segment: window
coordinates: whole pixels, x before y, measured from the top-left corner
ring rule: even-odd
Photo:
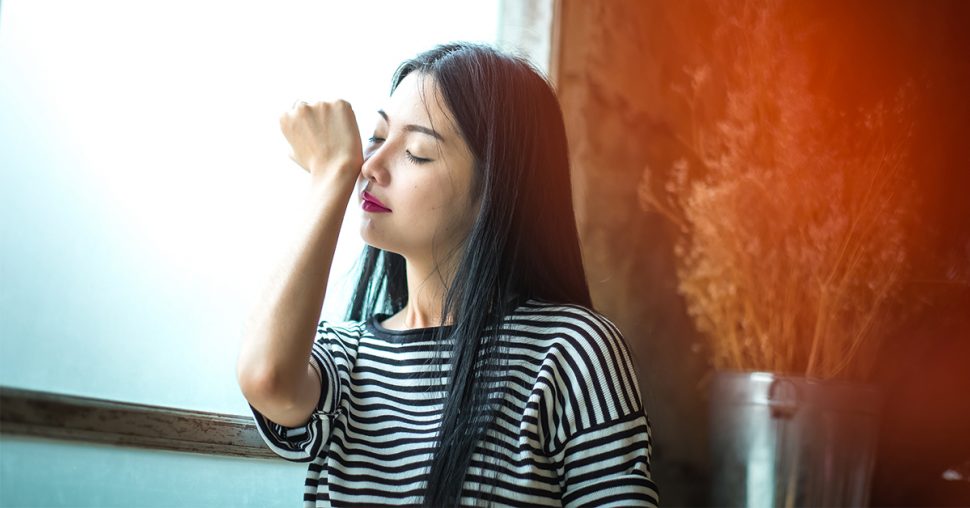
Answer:
[[[278,128],[278,116],[297,99],[345,98],[353,104],[362,130],[369,135],[375,112],[388,92],[391,74],[400,61],[438,43],[457,39],[496,42],[504,3],[498,0],[400,2],[396,1],[208,2],[58,2],[7,0],[0,11],[0,314],[0,385],[222,413],[249,414],[235,380],[235,360],[246,315],[293,236],[308,176],[287,158],[288,148]],[[340,318],[349,293],[345,277],[363,246],[356,232],[356,207],[349,207],[331,278],[324,317]],[[515,34],[526,30],[521,3],[510,1],[504,8],[519,11],[518,23],[503,27],[506,38],[523,40]],[[550,41],[539,23],[543,47],[548,51]]]

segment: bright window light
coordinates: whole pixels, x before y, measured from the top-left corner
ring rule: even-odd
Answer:
[[[291,160],[277,120],[296,100],[347,99],[354,106],[362,132],[369,135],[398,63],[439,43],[457,40],[496,42],[499,0],[206,2],[202,1],[70,1],[4,0],[0,9],[0,301],[0,381],[2,385],[210,411],[249,414],[235,381],[235,362],[245,318],[271,272],[292,243],[309,176]],[[350,205],[338,246],[322,316],[342,319],[349,296],[349,272],[363,245],[357,231],[357,208]]]

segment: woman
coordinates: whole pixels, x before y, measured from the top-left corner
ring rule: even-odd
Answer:
[[[482,45],[449,43],[402,63],[393,79],[391,97],[378,114],[373,136],[362,149],[353,110],[343,101],[299,105],[281,117],[281,127],[292,148],[291,157],[311,174],[311,204],[300,239],[252,317],[238,361],[238,380],[268,446],[287,460],[310,462],[304,506],[399,504],[450,506],[461,504],[514,505],[656,505],[658,492],[650,477],[651,434],[626,344],[614,324],[591,308],[572,210],[566,140],[561,112],[551,86],[526,62]],[[360,234],[366,243],[358,285],[345,322],[317,322],[340,225],[351,193],[357,194],[363,216]]]

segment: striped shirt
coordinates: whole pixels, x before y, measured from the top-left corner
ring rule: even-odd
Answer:
[[[497,392],[503,406],[492,429],[476,448],[462,490],[461,505],[473,505],[487,498],[492,506],[550,505],[657,506],[659,493],[650,476],[651,436],[629,350],[616,326],[605,317],[583,306],[552,304],[532,298],[506,317],[510,341],[505,389]],[[304,507],[390,504],[411,505],[421,502],[433,454],[435,432],[440,426],[443,391],[437,390],[444,378],[426,362],[431,358],[433,328],[393,331],[380,326],[386,315],[378,314],[363,322],[320,322],[311,353],[311,363],[322,375],[321,397],[308,422],[300,427],[285,427],[272,422],[250,405],[261,436],[273,451],[289,461],[310,462],[305,483]]]

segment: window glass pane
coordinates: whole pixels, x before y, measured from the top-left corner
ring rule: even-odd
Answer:
[[[246,313],[293,237],[309,176],[287,158],[288,148],[279,130],[278,117],[297,100],[347,98],[354,106],[362,131],[369,135],[398,62],[436,44],[456,39],[495,42],[499,0],[441,1],[130,2],[3,0],[0,15],[0,307],[0,384],[4,385],[169,406],[242,414],[249,413],[235,380],[235,362]],[[344,279],[363,246],[357,232],[356,207],[350,207],[333,269],[324,317],[342,317],[348,287]]]

